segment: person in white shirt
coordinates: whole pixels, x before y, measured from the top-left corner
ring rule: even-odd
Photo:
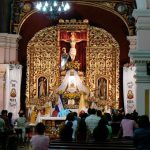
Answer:
[[[36,132],[37,134],[33,136],[32,137],[30,141],[32,148],[32,150],[48,150],[49,145],[49,141],[50,141],[48,136],[45,136],[44,133],[45,129],[45,125],[44,124],[40,122],[40,124],[39,122],[36,126]]]
[[[90,112],[89,116],[87,117],[86,117],[85,121],[87,128],[87,140],[86,138],[87,141],[91,139],[92,137],[93,139],[93,130],[96,129],[94,128],[98,126],[98,123],[101,118],[102,117],[97,116],[96,114],[96,110],[95,109],[91,109]],[[88,112],[89,114],[89,111]]]
[[[25,142],[25,138],[26,130],[27,121],[25,117],[24,118],[24,114],[23,111],[21,111],[19,112],[19,116],[16,120],[15,123],[18,129],[21,129],[22,135],[21,133],[21,138],[22,142]]]

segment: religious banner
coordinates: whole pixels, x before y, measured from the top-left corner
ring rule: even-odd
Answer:
[[[22,66],[18,64],[10,64],[7,66],[6,77],[6,96],[5,109],[9,110],[8,111],[8,112],[12,112],[14,118],[18,117],[18,113],[20,109],[20,98],[21,84],[22,70]]]
[[[134,75],[135,75],[135,66],[126,66],[124,67],[123,68],[123,87],[124,99],[124,103],[125,113],[132,113],[135,109],[136,111],[136,87]]]

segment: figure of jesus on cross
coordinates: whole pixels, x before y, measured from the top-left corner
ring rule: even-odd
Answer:
[[[71,32],[71,35],[69,40],[61,39],[61,40],[65,42],[69,42],[71,47],[69,52],[70,58],[71,56],[71,61],[74,61],[76,56],[77,51],[76,48],[76,43],[83,41],[86,41],[86,39],[77,39],[76,37],[76,33],[75,32]]]

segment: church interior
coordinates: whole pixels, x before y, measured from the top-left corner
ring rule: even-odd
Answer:
[[[0,91],[0,111],[5,109],[11,111],[16,118],[20,110],[24,112],[29,123],[33,125],[39,121],[43,121],[51,126],[51,120],[63,122],[68,110],[77,112],[78,114],[82,111],[86,112],[90,108],[99,109],[103,112],[111,112],[117,110],[124,110],[125,113],[131,113],[136,111],[141,115],[150,115],[150,61],[150,0],[80,0],[58,1],[58,4],[64,5],[67,3],[70,9],[64,12],[54,9],[49,11],[44,0],[45,8],[44,12],[36,8],[37,0],[1,0],[0,3]]]

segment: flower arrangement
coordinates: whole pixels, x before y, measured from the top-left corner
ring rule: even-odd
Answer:
[[[71,99],[80,99],[81,93],[79,92],[74,92],[72,93],[67,91],[67,92],[64,93],[64,98]]]
[[[67,70],[72,69],[79,70],[80,68],[80,63],[78,61],[74,61],[74,63],[72,60],[70,63],[69,61],[66,65],[66,68]]]
[[[96,98],[93,96],[91,97],[89,97],[88,100],[90,102],[96,102]]]
[[[82,91],[73,92],[65,91],[59,90],[61,91],[56,92],[58,93],[56,94],[63,95],[64,98],[69,99],[80,99],[82,92]]]

